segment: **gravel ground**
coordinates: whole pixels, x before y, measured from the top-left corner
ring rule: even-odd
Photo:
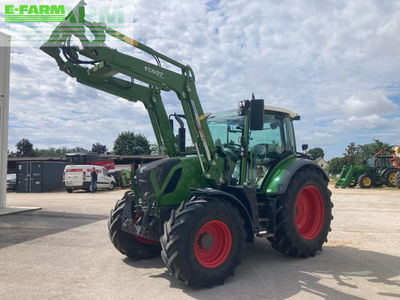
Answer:
[[[334,205],[332,231],[322,252],[312,258],[306,259],[288,258],[273,250],[266,240],[259,239],[253,244],[248,245],[242,265],[237,268],[235,276],[228,279],[224,285],[208,289],[192,289],[175,280],[167,271],[159,257],[150,260],[134,261],[124,257],[114,249],[107,236],[106,224],[109,211],[116,201],[125,192],[120,190],[100,192],[96,194],[76,192],[69,194],[62,192],[35,194],[8,193],[7,204],[15,206],[40,206],[43,210],[0,217],[0,299],[109,299],[118,298],[141,299],[303,299],[400,299],[400,189],[332,189]]]

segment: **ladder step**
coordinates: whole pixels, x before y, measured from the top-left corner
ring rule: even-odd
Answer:
[[[259,218],[259,222],[266,222],[270,220],[269,218]]]
[[[256,236],[258,237],[269,238],[274,237],[274,234],[273,233],[269,233],[266,231],[261,231],[257,233]]]

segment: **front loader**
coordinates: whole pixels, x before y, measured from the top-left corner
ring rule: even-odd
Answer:
[[[92,23],[85,20],[83,0],[55,30],[41,49],[55,59],[61,70],[81,83],[131,101],[141,101],[147,109],[157,142],[167,158],[148,163],[138,168],[132,190],[127,192],[111,211],[108,226],[111,242],[122,254],[135,259],[149,258],[160,254],[167,267],[175,277],[189,285],[201,287],[222,284],[226,278],[233,274],[245,250],[246,242],[254,242],[255,237],[267,238],[275,249],[287,255],[298,257],[314,256],[327,240],[332,216],[331,194],[327,187],[328,178],[318,165],[297,152],[293,125],[293,121],[301,118],[287,109],[264,105],[264,100],[253,98],[239,102],[239,108],[205,115],[196,90],[194,72],[189,66],[180,63],[100,23]],[[160,91],[174,91],[181,104],[183,113],[174,114],[181,126],[177,139],[163,104]],[[107,47],[105,43],[106,38],[116,38],[154,57],[155,63],[148,62]],[[182,125],[185,121],[192,141],[197,155],[188,155],[182,145],[184,141]],[[95,38],[91,40],[85,36],[85,30],[91,31]],[[73,36],[81,42],[77,45],[71,45]],[[165,64],[175,67],[179,72],[166,68]],[[118,74],[128,76],[131,80],[122,79]]]

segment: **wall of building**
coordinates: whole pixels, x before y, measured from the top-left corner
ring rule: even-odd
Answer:
[[[7,163],[8,137],[8,125],[9,103],[9,81],[10,59],[10,49],[9,36],[1,32],[0,33],[0,208],[4,208],[6,205],[6,185]]]

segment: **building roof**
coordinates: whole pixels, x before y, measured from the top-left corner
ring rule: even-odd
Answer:
[[[31,161],[65,161],[65,158],[61,157],[8,157],[8,161],[16,162]]]
[[[315,162],[318,163],[321,161],[325,162],[326,163],[327,163],[326,160],[323,159],[325,158],[319,157],[316,159],[315,158]]]

